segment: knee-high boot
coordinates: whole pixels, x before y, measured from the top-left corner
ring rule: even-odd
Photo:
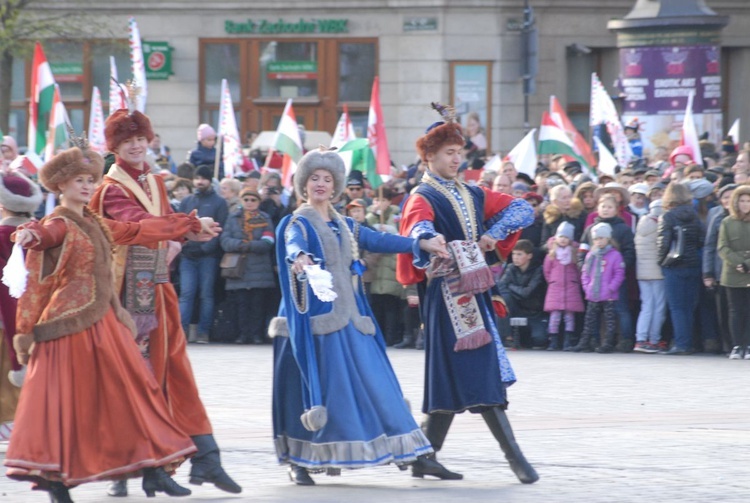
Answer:
[[[241,492],[242,488],[230,478],[221,465],[220,455],[220,451],[212,434],[206,435],[199,435],[191,437],[198,451],[191,460],[192,465],[190,473],[190,483],[196,485],[201,485],[205,482],[213,483],[216,487],[224,491],[237,494]]]
[[[514,436],[513,431],[506,414],[502,408],[498,407],[495,407],[482,413],[484,419],[496,439],[499,443],[513,471],[522,483],[529,484],[536,482],[539,478],[537,473],[524,456]]]
[[[455,414],[449,414],[435,413],[433,414],[428,414],[422,424],[422,429],[425,435],[432,445],[435,452],[427,457],[436,461],[436,454],[442,447]],[[459,480],[463,478],[462,474],[452,472],[442,466],[443,470],[435,472],[433,471],[425,471],[419,463],[412,464],[412,476],[422,478],[427,475],[433,476],[443,480]]]

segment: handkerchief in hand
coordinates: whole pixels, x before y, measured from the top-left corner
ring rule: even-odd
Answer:
[[[332,273],[322,269],[319,264],[305,265],[304,270],[314,294],[318,299],[324,302],[332,302],[337,298],[337,294],[333,289]]]

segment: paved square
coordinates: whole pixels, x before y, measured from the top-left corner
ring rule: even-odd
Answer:
[[[632,354],[579,354],[539,351],[512,352],[510,357],[520,381],[510,388],[510,417],[521,446],[542,477],[536,485],[524,486],[515,479],[490,433],[479,416],[464,414],[456,418],[439,458],[448,468],[465,474],[465,480],[450,482],[415,479],[391,466],[347,472],[340,477],[315,476],[317,487],[293,487],[284,469],[276,464],[271,437],[271,391],[272,351],[269,346],[191,345],[189,350],[201,394],[211,417],[227,471],[245,488],[242,495],[232,496],[208,486],[192,487],[193,496],[182,501],[227,502],[293,502],[420,503],[497,501],[513,503],[570,502],[620,503],[629,502],[750,502],[750,361],[730,361],[724,357],[701,355],[686,357]],[[423,373],[423,351],[389,349],[390,358],[419,422]],[[138,481],[130,481],[130,498],[115,499],[105,496],[105,484],[88,484],[71,491],[74,501],[122,503],[146,500]],[[29,484],[0,478],[0,502],[46,502],[47,494],[29,492]],[[187,485],[188,464],[180,469],[175,480]]]

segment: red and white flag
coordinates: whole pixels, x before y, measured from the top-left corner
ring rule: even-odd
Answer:
[[[241,169],[243,161],[239,131],[238,130],[232,100],[227,81],[226,79],[222,79],[221,88],[221,100],[219,112],[219,118],[218,135],[223,140],[222,151],[222,159],[224,163],[225,176],[232,179]]]
[[[367,137],[376,161],[376,174],[383,176],[391,176],[391,162],[379,94],[379,78],[376,76],[373,83],[368,119],[368,128]]]
[[[612,100],[598,77],[596,73],[592,73],[591,86],[590,123],[591,126],[597,126],[601,124],[605,124],[609,135],[612,140],[615,151],[615,156],[620,166],[627,166],[633,156],[632,150],[618,113]]]
[[[583,164],[587,165],[591,169],[597,162],[587,141],[578,131],[555,96],[550,96],[550,115],[552,119],[564,132],[571,140],[573,144],[575,152],[581,159]]]
[[[91,106],[89,121],[88,138],[90,149],[103,155],[106,151],[106,142],[104,134],[104,125],[103,110],[100,92],[97,86],[94,86],[92,91]]]
[[[687,146],[691,149],[693,161],[697,164],[702,165],[703,163],[700,149],[698,136],[692,111],[692,107],[694,96],[694,91],[691,90],[688,98],[682,129],[681,145]]]
[[[528,175],[534,179],[536,172],[537,162],[536,145],[534,135],[536,132],[536,128],[533,128],[507,155],[504,160],[513,162],[517,171]]]
[[[339,149],[348,142],[356,139],[356,135],[348,113],[348,106],[344,103],[344,110],[338,122],[331,141],[330,147]]]
[[[114,56],[110,56],[110,70],[109,93],[109,112],[108,117],[118,110],[128,108],[126,99],[127,93],[125,88],[118,80],[118,73]]]
[[[129,35],[130,55],[133,78],[136,85],[139,89],[138,95],[135,99],[136,103],[133,104],[138,111],[145,113],[147,97],[147,83],[144,59],[141,43],[141,39],[138,27],[134,18],[132,16],[129,20]]]
[[[283,186],[289,188],[292,186],[291,179],[296,170],[297,163],[301,158],[303,154],[303,147],[295,115],[292,106],[292,99],[288,99],[278,126],[273,144],[268,154],[266,161],[266,166],[275,152],[282,154],[283,158],[281,172]]]
[[[31,86],[29,109],[29,119],[27,143],[29,151],[41,156],[44,151],[47,141],[47,134],[50,116],[53,110],[55,90],[55,81],[41,44],[37,42],[35,46],[30,82]]]

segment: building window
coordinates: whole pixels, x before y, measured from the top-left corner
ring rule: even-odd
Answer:
[[[371,95],[371,89],[375,74],[375,43],[340,43],[338,52],[339,62],[339,79],[338,88],[339,102],[369,102]]]
[[[261,76],[261,83],[260,96],[264,98],[309,98],[318,96],[318,44],[314,42],[281,42],[275,41],[262,42],[258,64],[258,68]]]

